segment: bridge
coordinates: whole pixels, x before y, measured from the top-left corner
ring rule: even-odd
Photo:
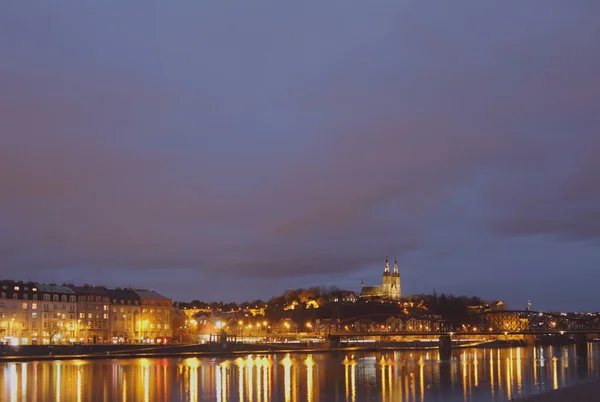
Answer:
[[[443,360],[450,357],[451,337],[465,335],[475,336],[504,335],[575,335],[577,354],[584,357],[587,353],[587,334],[600,334],[600,313],[551,313],[513,310],[473,313],[465,324],[453,324],[435,316],[370,315],[325,323],[319,323],[319,332],[326,334],[333,340],[340,340],[344,338],[388,337],[405,336],[439,337],[440,355]]]
[[[319,331],[328,335],[345,337],[354,336],[415,336],[438,335],[479,335],[488,334],[492,335],[509,334],[537,335],[556,334],[600,334],[600,314],[592,313],[551,313],[514,310],[477,313],[471,316],[467,324],[452,324],[438,317],[426,316],[408,316],[374,315],[357,317],[319,325]]]

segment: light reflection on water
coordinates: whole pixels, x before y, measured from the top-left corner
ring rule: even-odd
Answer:
[[[588,344],[588,359],[577,359],[573,347],[490,349],[463,349],[454,351],[453,359],[447,362],[439,362],[437,351],[404,351],[373,353],[368,352],[245,356],[229,358],[146,359],[78,360],[47,362],[7,363],[0,364],[0,400],[13,402],[24,401],[175,401],[322,402],[336,401],[351,402],[368,400],[420,402],[441,400],[470,402],[487,401],[505,401],[518,396],[535,393],[564,386],[598,374],[599,347],[595,344]]]

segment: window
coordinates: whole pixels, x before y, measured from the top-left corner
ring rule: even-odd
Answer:
[[[13,299],[18,299],[18,294],[17,293],[13,293]]]
[[[37,318],[37,314],[39,313],[36,312],[32,312],[32,319],[36,319]]]
[[[1,292],[0,294],[0,298],[2,299],[6,299],[6,294],[5,292]]]
[[[37,303],[32,303],[31,308],[33,309],[31,310],[36,310],[37,308]]]
[[[79,314],[79,318],[85,318],[85,314],[82,312],[80,313]]]
[[[104,311],[108,311],[108,307],[110,307],[108,305],[104,305],[103,308]]]
[[[19,286],[14,286],[14,290],[17,291],[19,291]]]
[[[69,296],[69,301],[73,303],[76,302],[76,296]]]
[[[93,296],[88,296],[88,301],[94,302],[92,301],[94,300]]]
[[[103,319],[108,319],[108,314],[104,313],[103,315]]]
[[[52,301],[58,302],[59,300],[59,298],[57,294],[55,294],[54,296],[53,294]]]
[[[26,300],[28,299],[28,296],[25,292],[25,294],[23,294],[23,299]]]
[[[164,324],[164,329],[169,329],[169,324]]]
[[[96,302],[101,302],[102,300],[103,299],[99,296],[96,296]]]
[[[67,302],[67,297],[66,295],[62,295],[61,298],[61,302]]]
[[[22,308],[23,310],[27,310],[28,309],[28,305],[25,301],[23,304],[22,302]]]
[[[33,292],[37,292],[37,288],[33,287],[35,288],[32,288],[32,290]]]
[[[32,299],[35,300],[37,300],[38,299],[37,294],[34,294]]]
[[[43,300],[46,301],[50,301],[50,295],[48,294],[44,294],[43,296]]]
[[[5,307],[5,303],[4,302],[0,302],[0,308],[4,308]]]

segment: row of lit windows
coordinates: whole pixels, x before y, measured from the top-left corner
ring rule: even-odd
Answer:
[[[59,299],[59,295],[55,294],[51,296],[50,294],[43,294],[43,301],[52,301],[56,302],[60,301],[63,302],[67,302],[67,301],[72,303],[76,302],[76,296],[70,296],[62,295]],[[0,299],[7,299],[6,292],[0,292]],[[28,294],[24,293],[21,295],[21,299],[28,300]],[[19,299],[19,295],[17,293],[13,293],[13,299]],[[38,296],[39,295],[35,294],[32,296],[32,300],[38,300]]]
[[[16,285],[14,287],[14,291],[18,291],[20,290],[20,286]],[[7,285],[3,285],[2,288],[3,290],[7,290],[8,288],[8,286]],[[26,291],[30,290],[29,289],[28,286],[24,286],[23,290]],[[36,292],[38,288],[34,287],[32,289],[33,292]]]

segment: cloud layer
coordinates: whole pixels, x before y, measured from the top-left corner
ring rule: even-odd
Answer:
[[[528,272],[528,281],[543,275],[549,286],[560,283],[566,270],[600,278],[588,269],[600,261],[593,251],[600,233],[599,143],[600,66],[597,45],[600,29],[593,17],[596,3],[565,4],[552,0],[540,5],[520,5],[518,14],[508,5],[449,6],[413,5],[392,2],[350,7],[339,2],[317,7],[249,5],[177,5],[155,2],[142,9],[121,4],[33,5],[13,3],[0,16],[0,248],[2,276],[84,281],[101,280],[109,284],[138,283],[186,298],[265,298],[284,289],[311,282],[353,286],[363,275],[376,282],[384,255],[398,254],[404,266],[406,292],[437,290],[509,297],[513,303],[544,297],[545,291],[525,286],[516,295],[507,282],[498,289],[484,278]],[[567,307],[592,309],[584,287],[570,294]],[[518,242],[522,236],[538,246],[524,249]],[[554,261],[549,259],[548,249],[561,251]]]

